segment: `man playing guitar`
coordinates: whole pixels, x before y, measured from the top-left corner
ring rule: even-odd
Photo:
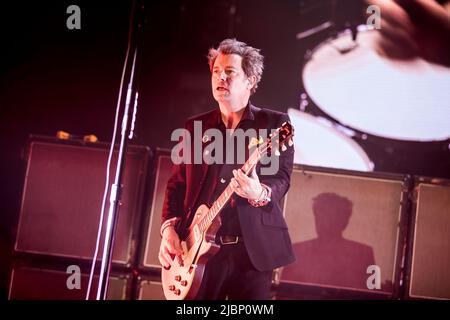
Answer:
[[[263,173],[264,165],[255,161],[251,163],[248,147],[244,149],[234,145],[232,151],[224,141],[232,137],[236,130],[271,130],[282,127],[276,142],[284,143],[284,138],[290,138],[288,114],[254,107],[249,101],[250,95],[254,93],[262,76],[263,66],[263,57],[258,50],[234,39],[226,39],[215,49],[210,49],[208,57],[211,72],[212,93],[219,105],[216,109],[188,120],[185,126],[186,131],[195,137],[194,130],[195,123],[202,123],[202,142],[185,139],[185,145],[190,146],[200,143],[203,156],[207,153],[207,145],[212,142],[207,130],[215,129],[223,133],[222,150],[228,161],[212,164],[187,161],[175,165],[167,186],[162,216],[161,234],[162,239],[158,258],[163,267],[162,277],[165,296],[170,299],[238,299],[243,300],[270,299],[270,293],[273,269],[290,263],[295,260],[285,220],[282,213],[281,200],[289,188],[294,152],[293,147],[282,146],[284,151],[277,158],[276,169],[269,175]],[[247,161],[244,166],[236,159],[243,155]],[[269,148],[265,145],[255,152],[256,156]],[[262,143],[259,137],[249,143],[257,146]],[[272,148],[271,153],[278,153]]]

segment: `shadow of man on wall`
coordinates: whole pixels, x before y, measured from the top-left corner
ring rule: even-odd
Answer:
[[[317,234],[317,238],[294,244],[294,251],[297,258],[297,262],[284,268],[282,274],[283,280],[307,283],[320,284],[332,286],[367,289],[367,280],[370,275],[367,271],[367,267],[375,264],[373,249],[367,245],[346,239],[342,235],[348,224],[352,214],[353,204],[349,199],[334,193],[321,193],[313,199],[313,210]]]

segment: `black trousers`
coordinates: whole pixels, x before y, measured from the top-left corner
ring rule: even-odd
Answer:
[[[249,258],[244,243],[238,243],[236,244],[222,245],[218,252],[211,258],[206,265],[202,283],[196,298],[196,300],[269,300],[271,297],[270,293],[272,277],[272,271],[259,271],[254,268]]]

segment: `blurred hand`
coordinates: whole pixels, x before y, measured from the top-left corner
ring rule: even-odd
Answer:
[[[432,62],[445,65],[450,66],[450,12],[444,7],[433,0],[366,0],[367,3],[379,6],[381,14],[381,28],[379,31],[382,37],[377,49],[382,54],[390,58],[399,59],[408,59],[419,57]]]
[[[163,232],[162,237],[158,258],[160,262],[163,267],[167,268],[171,265],[173,260],[172,256],[181,256],[183,253],[180,240],[178,235],[173,226],[166,227]]]

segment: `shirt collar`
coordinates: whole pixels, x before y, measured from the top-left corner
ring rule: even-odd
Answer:
[[[249,101],[246,107],[239,123],[246,120],[254,120],[254,113],[252,109],[252,105]],[[217,121],[216,123],[218,126],[223,125],[222,116],[221,118],[220,108],[217,108],[217,115],[216,117]]]

